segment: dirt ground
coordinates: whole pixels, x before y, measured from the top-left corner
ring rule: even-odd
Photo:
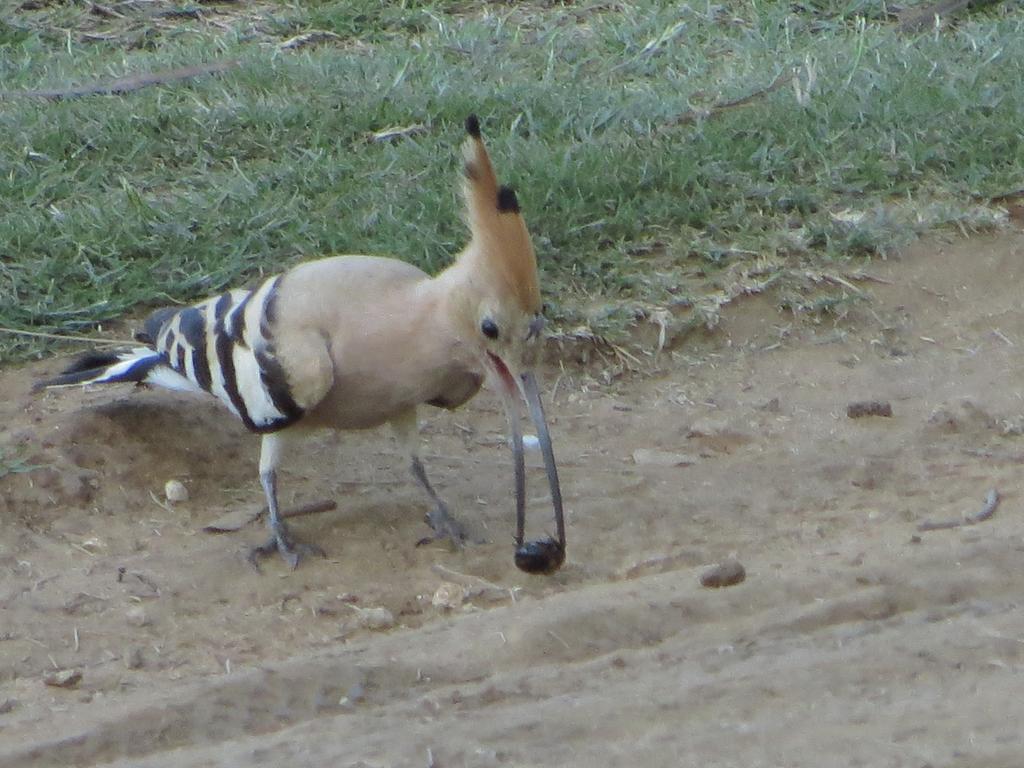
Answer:
[[[210,520],[262,504],[256,469],[258,442],[209,401],[128,388],[29,394],[29,382],[61,361],[3,372],[1,455],[16,469],[0,481],[0,766],[237,766],[1007,766],[1024,764],[1024,613],[1023,439],[1024,233],[923,242],[896,259],[870,265],[865,300],[840,324],[794,320],[760,296],[733,305],[719,330],[663,357],[664,374],[603,385],[579,373],[548,371],[548,404],[569,515],[568,563],[553,577],[526,576],[513,567],[511,469],[498,403],[487,395],[457,414],[428,413],[422,434],[429,472],[451,506],[486,542],[456,553],[436,545],[417,548],[425,505],[390,437],[373,433],[318,438],[292,459],[280,482],[286,504],[335,498],[338,510],[296,519],[293,529],[330,553],[290,571],[274,560],[256,574],[243,557],[264,535],[257,522],[219,536],[201,531]],[[531,536],[550,529],[550,507],[536,454],[530,476]],[[746,582],[717,590],[700,585],[703,569],[730,556],[745,564]],[[977,513],[991,488],[1002,496],[993,517],[977,524],[923,532],[917,526]],[[847,417],[848,403],[888,401],[893,416]],[[163,498],[164,483],[174,477],[187,485],[191,499],[171,506]],[[82,677],[64,688],[45,683],[61,669]]]

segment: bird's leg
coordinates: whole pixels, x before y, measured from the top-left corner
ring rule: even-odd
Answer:
[[[299,542],[294,539],[280,514],[277,496],[277,481],[276,470],[280,460],[283,441],[278,434],[271,433],[263,436],[260,460],[260,481],[264,491],[269,512],[268,519],[268,527],[271,532],[271,536],[266,543],[253,549],[249,556],[250,562],[258,568],[258,559],[278,552],[292,569],[296,568],[301,556],[313,554],[324,556],[324,551],[318,546]]]
[[[426,521],[434,532],[434,536],[421,541],[421,543],[435,539],[447,539],[458,548],[465,542],[467,535],[463,525],[451,515],[446,504],[437,494],[428,479],[422,462],[419,456],[417,443],[418,427],[416,413],[414,409],[391,421],[392,426],[397,436],[403,443],[410,460],[411,471],[418,484],[426,492],[433,504],[433,508],[426,514]]]
[[[433,530],[435,539],[449,539],[457,548],[465,542],[467,535],[463,525],[451,515],[444,501],[439,498],[429,482],[420,458],[414,454],[411,458],[411,469],[414,476],[420,485],[427,493],[435,505],[426,516],[426,520]]]

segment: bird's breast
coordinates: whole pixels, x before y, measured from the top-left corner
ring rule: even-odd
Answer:
[[[419,405],[428,404],[453,410],[471,399],[479,390],[483,381],[482,374],[450,362],[445,366],[353,366],[346,370],[336,370],[334,385],[320,404],[307,415],[307,421],[312,425],[340,429],[367,429],[379,426]]]
[[[426,401],[428,405],[452,410],[462,405],[476,395],[483,383],[483,375],[472,371],[467,370],[452,374],[439,391],[437,395]]]

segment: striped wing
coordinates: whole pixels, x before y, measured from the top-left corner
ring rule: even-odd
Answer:
[[[161,355],[163,362],[178,374],[219,399],[254,432],[271,432],[292,424],[303,416],[305,410],[293,398],[284,369],[275,354],[272,331],[277,290],[282,276],[274,276],[253,291],[233,290],[186,308],[158,310],[147,323],[144,335]]]

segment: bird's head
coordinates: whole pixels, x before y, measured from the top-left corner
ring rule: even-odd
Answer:
[[[491,387],[503,398],[512,436],[516,476],[517,536],[517,566],[532,572],[553,572],[564,560],[565,535],[559,483],[550,439],[534,371],[538,361],[544,326],[536,257],[515,190],[499,184],[483,141],[478,118],[472,114],[466,121],[467,137],[464,146],[464,194],[471,239],[456,261],[463,288],[456,318],[460,337],[473,349]],[[527,404],[544,457],[555,512],[557,539],[523,543],[525,496],[523,446],[518,416],[518,403],[520,395]]]

